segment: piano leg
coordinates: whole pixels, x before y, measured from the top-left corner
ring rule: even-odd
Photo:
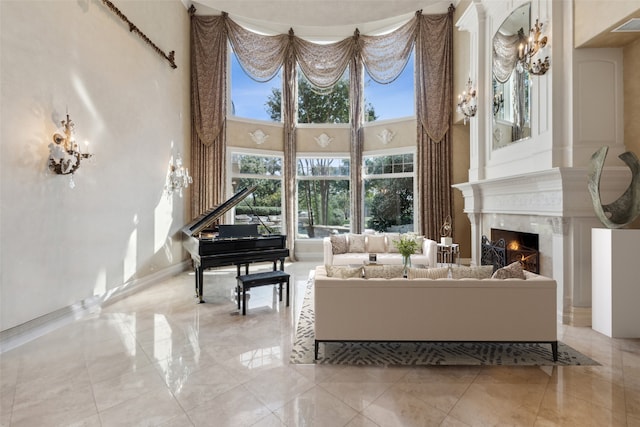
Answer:
[[[237,265],[236,263],[237,269],[237,276],[240,276],[241,274],[241,266],[243,265],[242,263],[238,263]],[[249,263],[245,263],[247,264],[244,264],[245,268],[245,275],[248,275],[249,273]]]
[[[203,298],[203,268],[200,266],[196,268],[195,277],[196,275],[196,292],[197,296],[199,299],[199,303],[203,303],[205,302]]]

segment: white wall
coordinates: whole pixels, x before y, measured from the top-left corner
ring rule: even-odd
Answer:
[[[185,215],[188,198],[166,197],[163,192],[169,159],[180,151],[189,165],[189,17],[181,0],[119,0],[116,7],[164,52],[176,51],[176,70],[98,0],[62,0],[52,1],[2,0],[0,4],[1,34],[1,112],[0,330],[5,330],[96,296],[105,297],[116,289],[178,266],[185,258],[179,229],[189,218]],[[89,161],[85,161],[75,175],[76,188],[69,188],[69,176],[54,175],[47,169],[48,145],[67,109],[76,125],[76,138],[90,141],[89,150],[95,156]]]

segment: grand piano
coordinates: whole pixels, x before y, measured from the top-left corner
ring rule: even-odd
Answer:
[[[236,265],[238,277],[241,271],[241,266],[245,266],[245,274],[249,273],[249,264],[259,262],[273,262],[273,269],[276,270],[279,261],[280,270],[284,270],[284,259],[289,256],[289,251],[286,247],[286,236],[278,234],[262,235],[258,233],[258,224],[249,224],[227,225],[217,223],[224,214],[243,200],[255,190],[256,186],[251,186],[242,189],[220,205],[210,209],[182,228],[186,238],[183,243],[185,248],[191,255],[195,270],[195,290],[200,303],[203,303],[203,270],[210,268],[224,266]]]

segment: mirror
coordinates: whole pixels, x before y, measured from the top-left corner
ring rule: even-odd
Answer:
[[[530,24],[530,4],[526,3],[515,10],[511,14],[502,24],[493,38],[492,45],[492,75],[493,97],[493,149],[498,149],[531,136],[530,117],[530,75],[519,59],[524,45],[527,41]]]

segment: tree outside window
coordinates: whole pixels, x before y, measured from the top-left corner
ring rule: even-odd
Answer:
[[[297,238],[318,238],[327,236],[334,233],[347,233],[350,229],[350,198],[349,175],[349,158],[311,158],[299,157],[297,165],[298,220],[297,233]]]
[[[282,157],[276,156],[258,155],[243,153],[232,153],[231,157],[233,194],[248,186],[257,185],[257,189],[235,208],[234,223],[257,223],[262,234],[277,233],[282,233]]]
[[[364,178],[364,201],[365,227],[380,232],[396,231],[405,232],[414,230],[414,159],[413,152],[400,154],[371,156],[365,157],[363,170]]]
[[[349,123],[349,81],[347,72],[330,90],[321,92],[314,88],[301,72],[298,72],[298,123],[312,123],[316,124],[339,123]],[[282,112],[281,103],[282,96],[281,89],[274,87],[266,103],[267,113],[273,121],[280,121]],[[365,116],[367,121],[372,121],[377,119],[374,108],[365,102]]]

